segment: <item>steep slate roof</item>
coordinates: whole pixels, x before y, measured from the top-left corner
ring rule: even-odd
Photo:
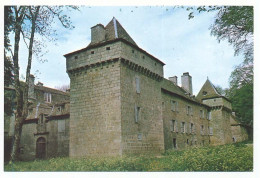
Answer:
[[[203,86],[196,97],[198,100],[202,100],[208,98],[223,97],[221,94],[219,94],[215,87],[210,81],[211,80],[207,79]],[[203,93],[206,92],[206,94]]]
[[[117,20],[114,16],[113,19],[107,24],[105,28],[106,32],[106,37],[105,35],[106,41],[108,41],[113,40],[117,38],[119,38],[124,39],[132,44],[137,46],[137,45],[134,41],[122,26]]]
[[[170,81],[164,78],[163,79],[161,83],[161,90],[172,95],[175,95],[189,101],[199,105],[203,105],[204,106],[209,107],[209,106],[202,103],[200,103],[202,102],[193,96],[190,96],[187,92],[186,90]]]

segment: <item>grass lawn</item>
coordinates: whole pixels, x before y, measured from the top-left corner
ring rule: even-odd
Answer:
[[[29,162],[16,162],[12,164],[4,164],[4,171],[253,171],[253,149],[252,145],[243,143],[235,143],[237,144],[222,145],[222,146],[195,148],[179,151],[169,150],[160,157],[143,155],[145,156],[134,156],[112,157],[92,158],[72,159],[67,157],[63,158],[54,158],[47,160],[37,160]]]

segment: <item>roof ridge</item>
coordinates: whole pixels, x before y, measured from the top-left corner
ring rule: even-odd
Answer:
[[[118,33],[117,26],[116,22],[117,24],[117,21],[115,17],[113,17],[113,21],[115,34],[115,38],[118,38]]]

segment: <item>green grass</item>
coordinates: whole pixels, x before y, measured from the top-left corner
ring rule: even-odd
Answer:
[[[211,147],[194,148],[181,151],[174,151],[172,150],[168,151],[159,157],[153,156],[133,156],[113,157],[91,158],[74,159],[68,158],[54,158],[47,160],[37,160],[29,162],[16,162],[12,164],[6,164],[4,168],[7,171],[253,171],[253,147],[249,146],[244,143],[236,143],[238,144],[233,144]]]

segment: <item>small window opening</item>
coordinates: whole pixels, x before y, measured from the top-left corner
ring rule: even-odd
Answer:
[[[106,47],[106,50],[110,50],[110,47]]]
[[[91,54],[94,54],[94,51],[91,51]]]
[[[176,139],[177,138],[173,138],[173,148],[176,149],[177,148]]]
[[[74,59],[78,59],[78,56],[75,56]]]
[[[145,56],[142,56],[143,59],[145,59]]]
[[[136,51],[132,50],[132,54],[133,53]]]
[[[207,95],[207,91],[203,91],[202,93],[204,97],[205,96]]]
[[[138,140],[142,140],[142,134],[140,132],[138,135]]]

